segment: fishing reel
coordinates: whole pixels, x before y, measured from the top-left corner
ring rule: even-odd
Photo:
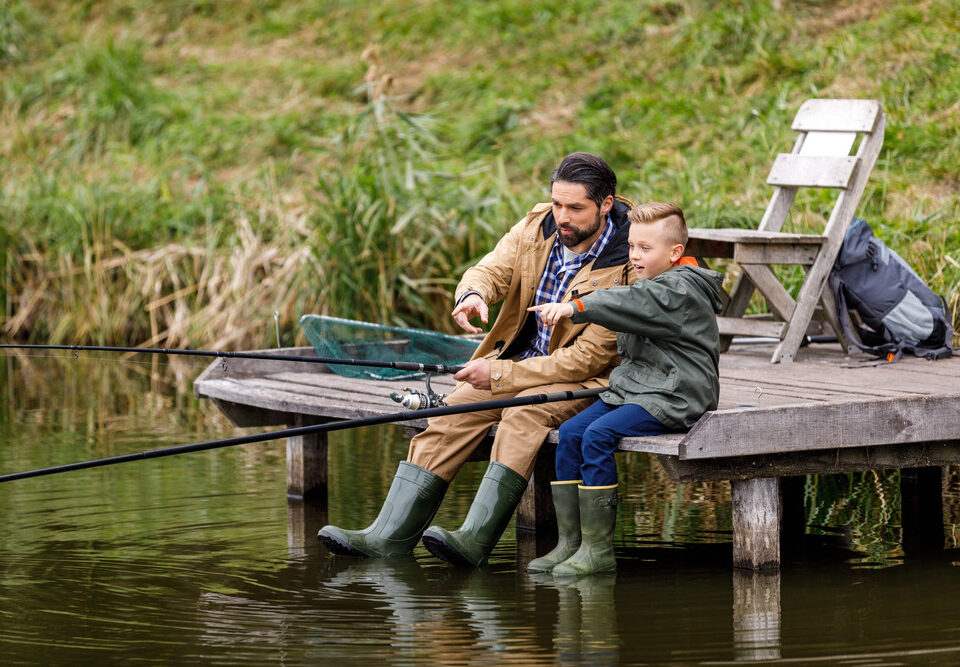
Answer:
[[[428,372],[425,377],[425,391],[422,391],[407,387],[403,388],[403,394],[396,392],[391,392],[390,397],[392,400],[399,403],[404,407],[410,410],[419,410],[445,406],[444,400],[446,394],[437,394],[431,389],[430,382],[430,375]]]

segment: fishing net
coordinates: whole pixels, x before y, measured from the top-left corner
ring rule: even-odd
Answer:
[[[425,330],[383,325],[319,315],[303,315],[300,321],[305,334],[318,356],[376,361],[400,361],[431,364],[459,365],[468,361],[479,344],[476,340]],[[339,375],[352,378],[402,380],[422,377],[424,373],[388,368],[376,368],[335,364],[329,364],[329,368]]]

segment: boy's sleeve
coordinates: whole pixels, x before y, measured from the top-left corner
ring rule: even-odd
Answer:
[[[583,312],[574,303],[574,314],[572,319],[574,323],[593,322],[615,331],[657,338],[678,336],[682,330],[688,296],[684,284],[670,284],[654,280],[639,280],[631,285],[614,287],[593,292],[581,298]]]

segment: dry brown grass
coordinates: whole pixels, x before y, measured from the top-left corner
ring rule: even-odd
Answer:
[[[275,239],[267,243],[244,216],[235,220],[237,243],[229,249],[217,251],[173,242],[156,249],[133,251],[117,241],[95,240],[86,248],[80,265],[66,252],[52,259],[37,251],[9,256],[5,280],[10,289],[9,315],[2,332],[12,338],[28,340],[36,327],[47,328],[49,343],[127,344],[133,341],[142,346],[183,347],[203,341],[205,347],[217,350],[259,346],[274,339],[273,314],[276,310],[287,331],[297,322],[307,297],[323,279],[308,244],[303,242],[302,230],[294,217]]]

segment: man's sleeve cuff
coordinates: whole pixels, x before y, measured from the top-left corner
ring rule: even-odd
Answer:
[[[475,294],[482,297],[478,291],[474,290],[468,290],[461,295],[457,300],[455,305],[459,305],[465,298],[472,294]]]

